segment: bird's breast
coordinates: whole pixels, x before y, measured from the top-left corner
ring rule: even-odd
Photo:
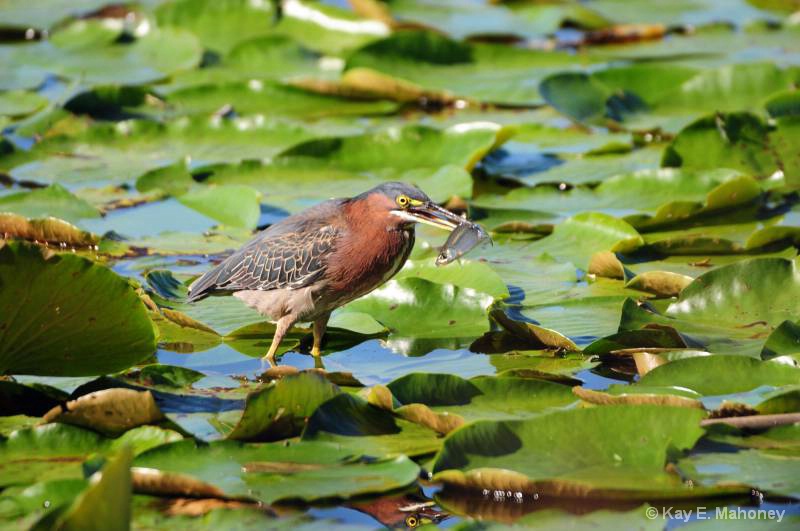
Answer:
[[[414,228],[405,228],[390,230],[379,226],[368,230],[361,230],[359,234],[350,237],[331,254],[328,266],[329,275],[328,290],[337,298],[342,297],[343,303],[361,296],[371,291],[391,278],[402,268],[414,244]]]

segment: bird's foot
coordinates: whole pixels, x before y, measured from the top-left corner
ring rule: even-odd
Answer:
[[[277,365],[274,354],[269,353],[261,358],[261,366],[262,372],[270,368],[276,367]]]
[[[311,348],[311,354],[314,360],[315,368],[324,370],[324,364],[322,360],[322,355],[320,347],[316,345]]]

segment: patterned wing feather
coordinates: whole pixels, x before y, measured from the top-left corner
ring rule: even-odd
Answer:
[[[272,233],[268,230],[256,237],[238,251],[194,282],[190,289],[190,301],[199,300],[216,291],[260,290],[265,291],[284,288],[297,289],[310,285],[324,275],[327,256],[332,252],[337,234],[337,230],[328,224],[311,230]]]

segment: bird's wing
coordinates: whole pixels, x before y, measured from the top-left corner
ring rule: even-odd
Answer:
[[[333,250],[338,230],[330,225],[319,225],[310,230],[286,231],[263,231],[242,248],[194,282],[190,288],[189,301],[196,301],[216,291],[260,290],[265,291],[284,288],[296,289],[310,285],[324,274],[328,254]]]

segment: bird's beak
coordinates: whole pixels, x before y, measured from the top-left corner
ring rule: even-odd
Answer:
[[[417,205],[413,205],[404,212],[409,214],[415,221],[433,226],[449,231],[453,231],[463,220],[461,217],[443,208],[432,202],[422,202]]]

